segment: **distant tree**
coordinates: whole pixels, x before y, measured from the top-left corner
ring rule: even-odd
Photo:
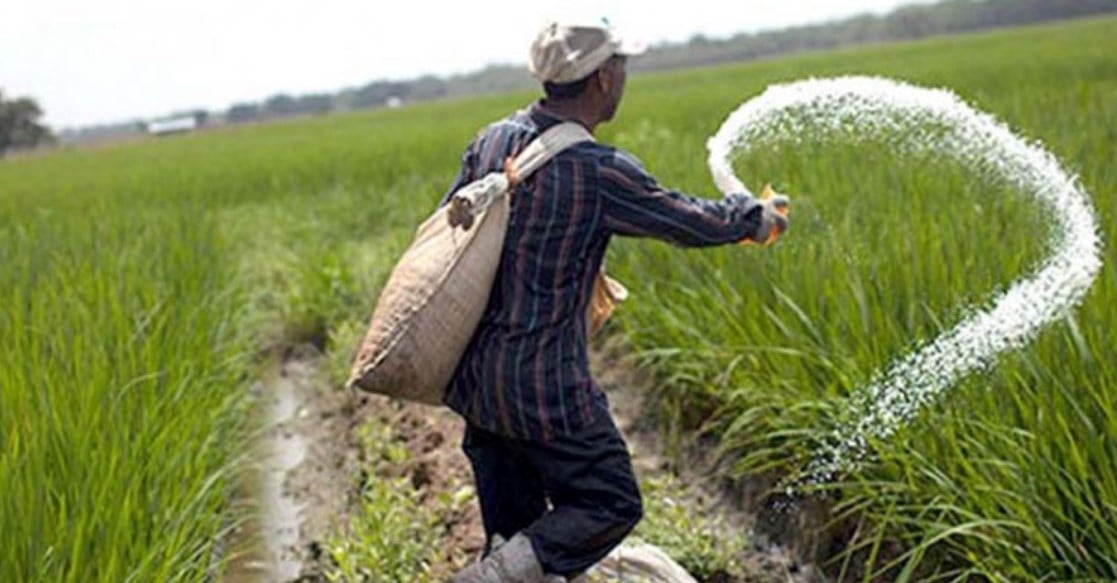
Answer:
[[[277,116],[284,116],[298,114],[298,108],[296,100],[290,96],[285,94],[278,94],[267,99],[264,103],[263,109],[268,115]]]
[[[442,80],[432,75],[425,75],[409,83],[406,89],[406,93],[400,97],[406,97],[408,101],[422,101],[436,99],[445,95],[447,90],[446,83]]]
[[[332,95],[328,94],[311,94],[301,96],[296,100],[295,107],[298,112],[306,114],[323,114],[328,113],[334,109],[334,99]]]
[[[189,112],[189,115],[192,115],[195,119],[199,127],[206,126],[209,119],[209,112],[203,109],[196,109]]]
[[[374,81],[349,93],[347,97],[350,106],[355,108],[378,107],[385,105],[391,97],[399,97],[406,94],[408,85],[402,82],[380,81]]]
[[[240,103],[232,106],[226,113],[226,121],[229,123],[238,123],[250,121],[257,119],[260,115],[260,108],[257,104],[251,103]]]
[[[0,158],[8,149],[19,148],[30,148],[45,144],[54,143],[55,137],[47,126],[38,123],[43,113],[37,102],[30,98],[24,97],[8,100],[0,89]]]

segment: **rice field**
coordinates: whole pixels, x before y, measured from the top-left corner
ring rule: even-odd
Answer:
[[[234,128],[0,161],[0,492],[0,581],[196,581],[220,574],[222,536],[235,522],[227,504],[250,431],[247,389],[277,348],[304,341],[324,346],[341,369],[391,265],[453,177],[462,149],[478,128],[532,98],[521,94]],[[633,151],[667,185],[712,196],[705,143],[733,108],[771,84],[820,75],[873,74],[952,89],[974,107],[996,115],[1020,135],[1043,143],[1091,194],[1102,227],[1104,267],[1081,307],[987,371],[968,377],[889,440],[873,444],[873,461],[824,486],[848,532],[848,544],[826,568],[836,576],[884,580],[1117,580],[1117,366],[1113,365],[1117,282],[1112,266],[1117,187],[1117,39],[1112,18],[632,78],[619,116],[598,138]],[[649,241],[615,240],[608,265],[633,293],[612,324],[657,378],[656,398],[667,433],[678,436],[697,430],[718,440],[736,475],[795,476],[843,414],[847,397],[880,369],[982,307],[1045,256],[1050,224],[1042,211],[1009,185],[987,180],[944,158],[905,158],[882,143],[840,144],[808,141],[780,143],[735,162],[736,173],[754,189],[769,181],[793,197],[792,231],[775,247],[686,251]]]

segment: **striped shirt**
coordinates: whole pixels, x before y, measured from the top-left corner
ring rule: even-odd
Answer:
[[[689,247],[717,245],[741,240],[755,232],[759,219],[759,204],[746,194],[733,194],[720,201],[692,197],[662,188],[629,153],[604,145],[585,141],[560,153],[511,192],[509,222],[497,276],[482,320],[456,371],[447,392],[446,404],[477,427],[508,437],[545,442],[557,434],[570,435],[608,412],[606,398],[589,374],[587,309],[595,278],[612,235],[650,237]],[[516,154],[541,132],[561,121],[538,103],[482,130],[463,156],[461,168],[443,203],[461,186],[502,168],[505,159]]]

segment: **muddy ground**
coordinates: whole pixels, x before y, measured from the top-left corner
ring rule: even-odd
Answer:
[[[270,559],[301,564],[297,577],[273,571],[269,576],[226,578],[234,581],[265,580],[323,581],[329,558],[325,552],[325,537],[339,529],[356,503],[362,479],[357,429],[371,419],[390,424],[397,439],[405,443],[412,456],[405,466],[388,470],[394,475],[409,476],[411,485],[426,492],[453,492],[473,482],[468,462],[460,449],[463,421],[447,409],[400,402],[373,395],[355,394],[329,386],[311,355],[301,354],[283,361],[277,374],[294,388],[299,400],[294,414],[276,423],[270,439],[300,439],[306,449],[300,463],[286,473],[282,492],[287,503],[297,506],[299,521],[297,537],[285,542],[279,556]],[[722,583],[738,581],[822,581],[826,579],[805,560],[815,551],[809,538],[794,534],[796,517],[764,517],[746,509],[750,504],[741,486],[710,477],[715,461],[704,458],[701,446],[683,454],[683,462],[667,460],[653,417],[645,405],[647,381],[614,350],[604,349],[594,355],[595,375],[608,395],[617,423],[629,444],[637,474],[643,477],[674,473],[687,488],[686,504],[692,504],[694,512],[717,513],[724,523],[749,534],[750,548],[739,559],[746,571],[733,578],[723,574],[711,579]],[[444,564],[435,569],[439,577],[479,555],[484,536],[476,502],[445,516]],[[283,534],[262,532],[264,538]],[[291,528],[272,524],[272,529]]]

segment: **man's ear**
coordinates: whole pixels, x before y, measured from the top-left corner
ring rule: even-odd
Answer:
[[[597,85],[598,89],[601,94],[607,94],[611,83],[611,75],[612,73],[607,66],[606,67],[602,67],[596,72],[594,81]]]

